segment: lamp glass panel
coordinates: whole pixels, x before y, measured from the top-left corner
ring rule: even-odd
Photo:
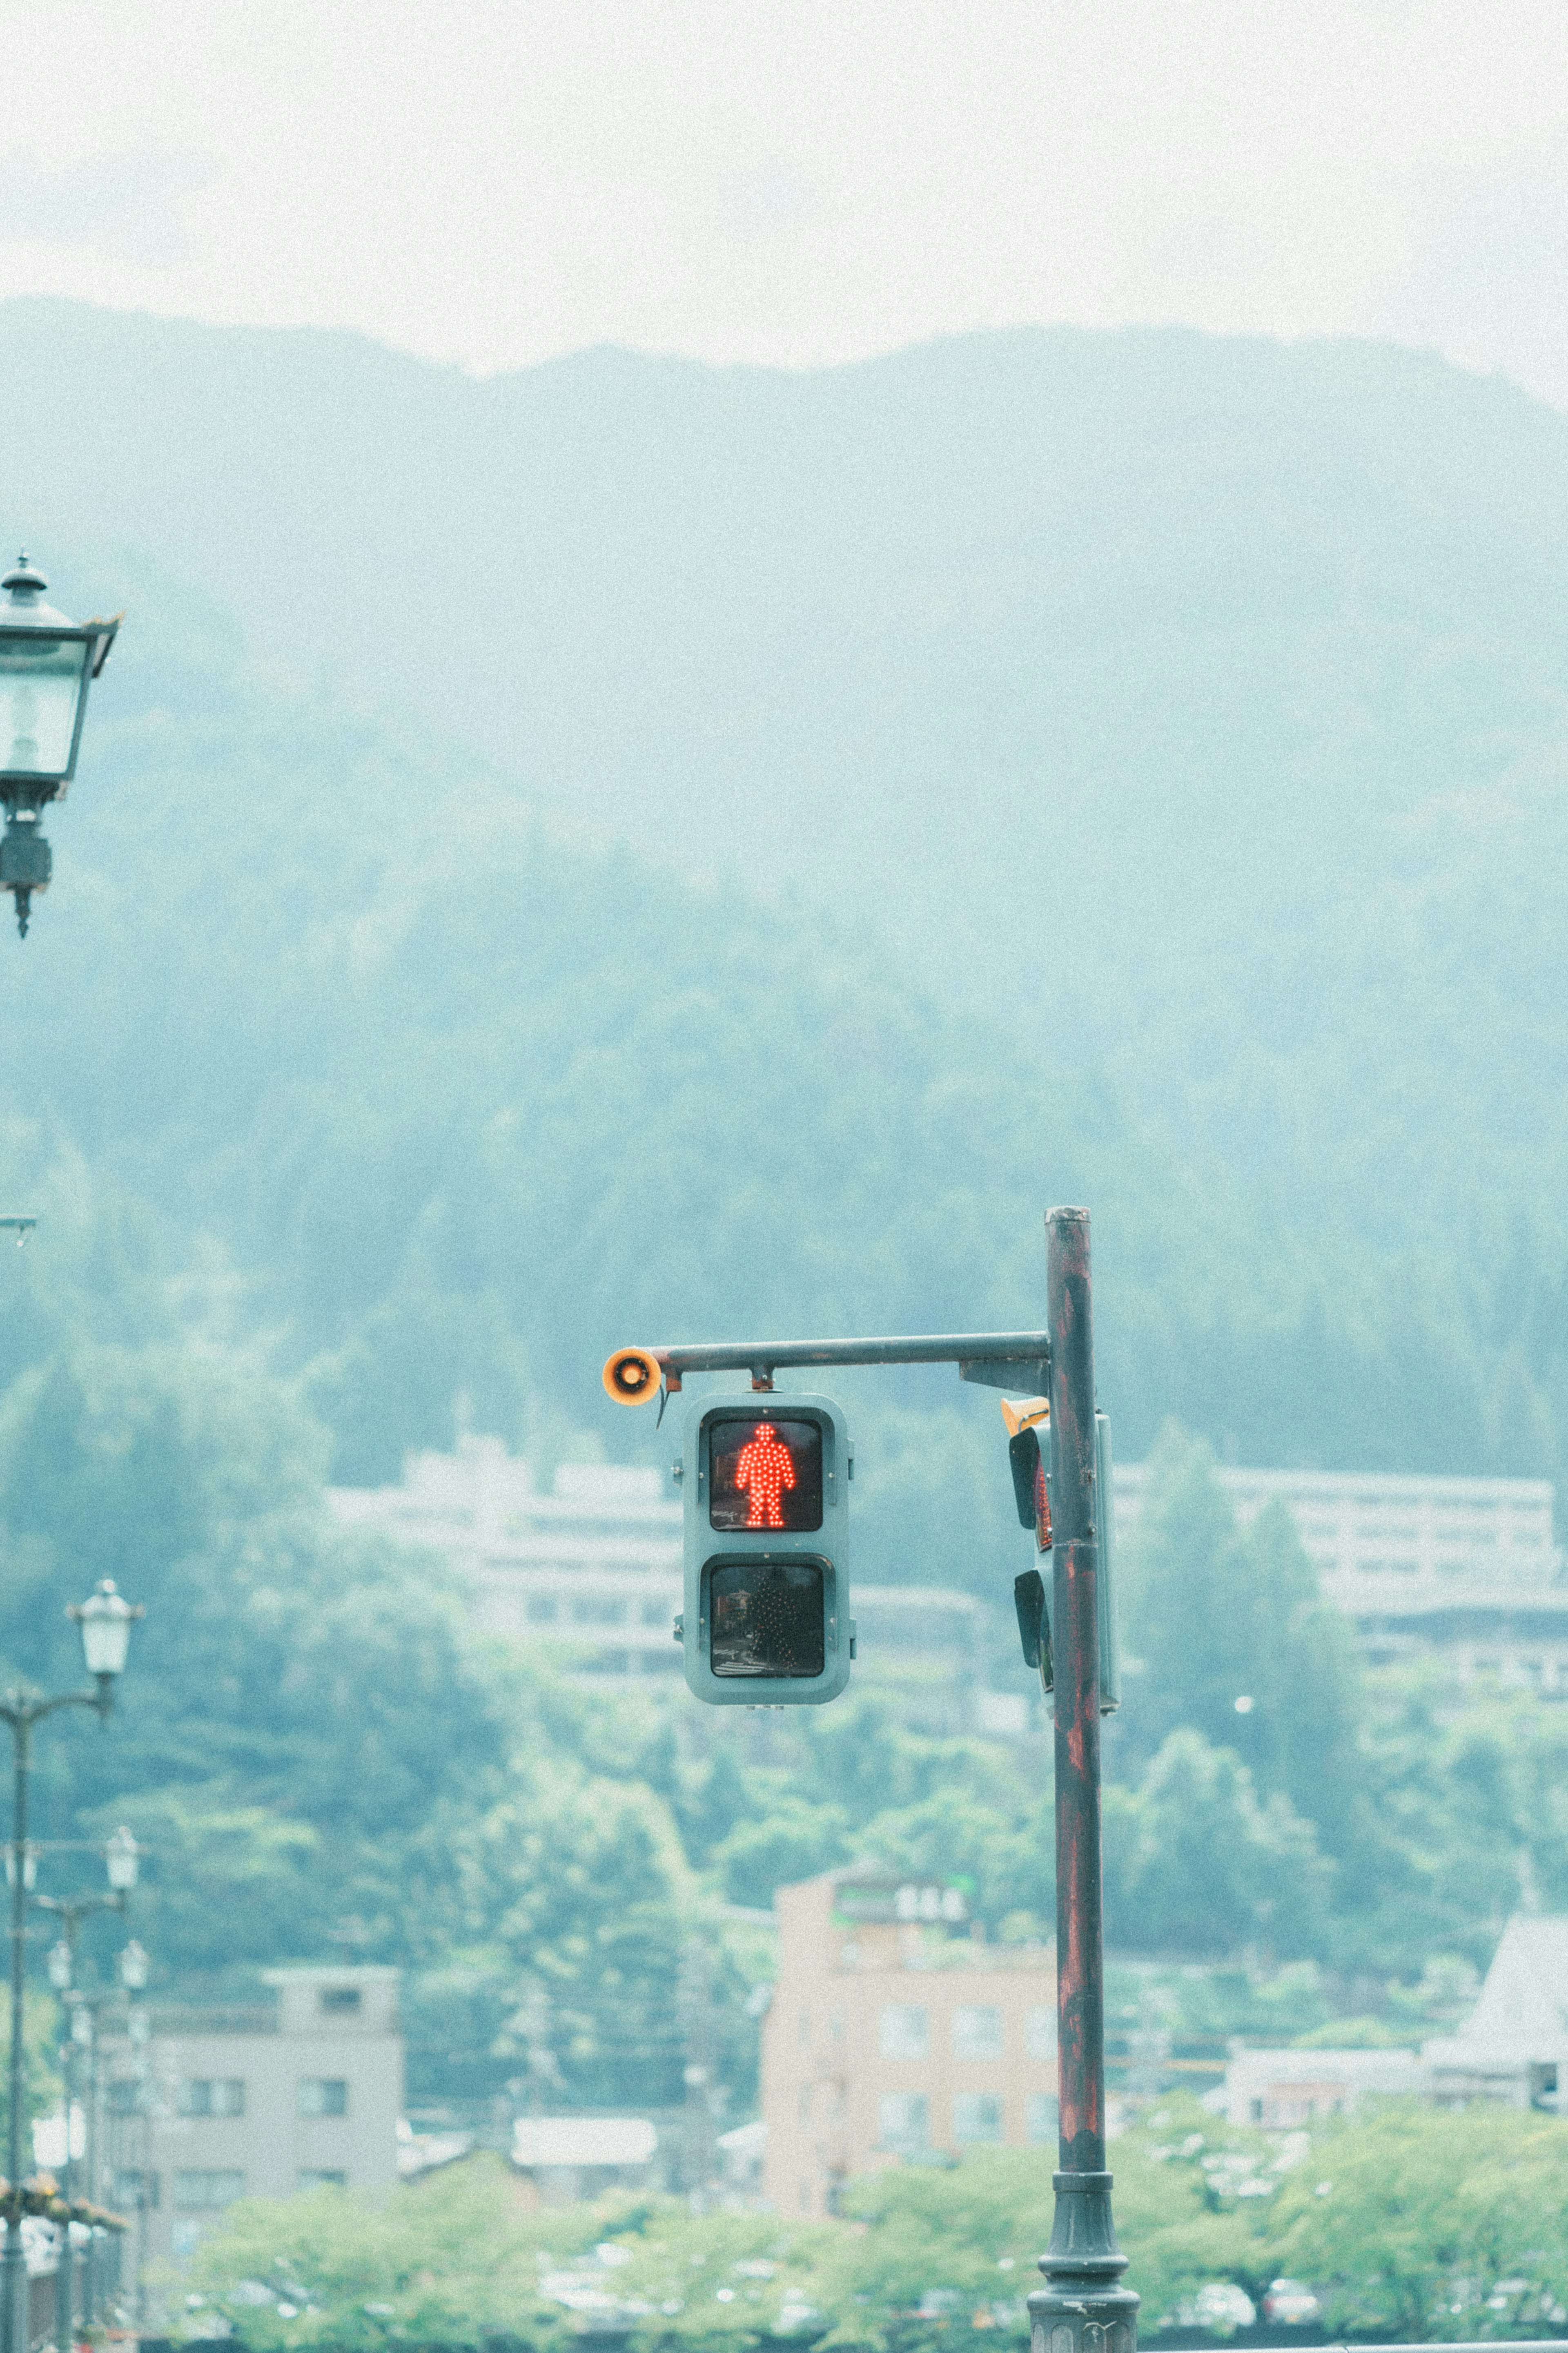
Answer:
[[[63,778],[68,767],[79,702],[82,691],[89,644],[79,640],[58,641],[41,632],[0,638],[0,774]]]
[[[98,1609],[90,1603],[85,1606],[80,1622],[86,1666],[89,1673],[117,1675],[123,1671],[128,1654],[131,1620],[129,1611]]]

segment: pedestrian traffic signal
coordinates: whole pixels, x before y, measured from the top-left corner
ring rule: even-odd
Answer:
[[[847,1489],[853,1465],[847,1429],[837,1406],[821,1398],[793,1397],[773,1406],[749,1390],[740,1396],[695,1403],[686,1418],[680,1466],[685,1508],[684,1610],[679,1625],[688,1684],[697,1697],[714,1704],[820,1704],[846,1687],[856,1632],[848,1613]]]

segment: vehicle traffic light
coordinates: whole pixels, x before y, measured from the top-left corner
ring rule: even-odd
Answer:
[[[679,1471],[683,1490],[685,1541],[684,1609],[679,1626],[688,1684],[698,1698],[713,1704],[816,1704],[831,1699],[845,1688],[855,1645],[847,1569],[847,1488],[853,1464],[847,1429],[839,1409],[824,1398],[793,1396],[772,1403],[748,1390],[729,1398],[709,1398],[692,1406],[686,1419]]]
[[[1049,1408],[1043,1397],[1021,1400],[1004,1398],[1000,1405],[1009,1435],[1009,1462],[1020,1525],[1035,1532],[1037,1552],[1049,1554],[1053,1541],[1049,1474],[1047,1468],[1049,1440]],[[1097,1582],[1100,1704],[1102,1715],[1114,1712],[1121,1704],[1119,1649],[1114,1577],[1114,1506],[1110,1418],[1096,1412],[1096,1532],[1098,1542]],[[1025,1663],[1039,1671],[1046,1693],[1052,1691],[1054,1676],[1048,1577],[1033,1567],[1015,1578],[1015,1602]]]

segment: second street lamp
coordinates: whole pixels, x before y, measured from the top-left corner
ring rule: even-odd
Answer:
[[[52,866],[51,849],[39,827],[43,807],[62,795],[74,776],[89,684],[100,674],[119,628],[120,617],[77,624],[42,600],[47,583],[24,554],[1,584],[5,600],[0,607],[0,795],[8,815],[0,849],[0,888],[13,892],[20,934],[27,934],[31,896],[47,888]]]
[[[63,1932],[47,1955],[47,1968],[51,1987],[63,1998],[75,1992],[75,1956],[82,1920],[100,1912],[125,1913],[128,1895],[138,1881],[140,1850],[132,1833],[122,1824],[107,1841],[104,1851],[110,1894],[73,1897],[35,1896],[37,1907],[58,1915]],[[64,2119],[61,2179],[68,2203],[73,2195],[75,2172],[72,2142],[74,2055],[84,2014],[79,2008],[68,2014],[62,2037],[60,2056]],[[57,2331],[67,2346],[72,2345],[71,2315],[73,2297],[71,2225],[66,2222],[58,2294]],[[91,2319],[92,2289],[90,2227],[84,2318]],[[89,2169],[89,2197],[95,2193]],[[129,1629],[129,1616],[120,1622]]]
[[[4,2205],[6,2235],[0,2263],[0,2353],[26,2353],[27,2338],[26,2261],[22,2235],[25,2072],[24,2065],[24,2004],[28,1888],[37,1862],[27,1841],[27,1805],[31,1737],[34,1725],[62,1709],[85,1707],[105,1721],[112,1709],[115,1683],[126,1662],[131,1623],[142,1610],[123,1601],[111,1580],[104,1579],[86,1603],[70,1605],[68,1613],[80,1626],[86,1666],[93,1680],[93,1689],[45,1696],[16,1687],[0,1701],[0,1718],[11,1727],[14,1747],[14,1795],[12,1837],[6,1856],[11,1892],[11,1977],[7,2175]]]

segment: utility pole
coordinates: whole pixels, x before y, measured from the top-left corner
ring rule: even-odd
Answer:
[[[681,1958],[679,2006],[683,2028],[685,2105],[684,2168],[687,2188],[695,2211],[704,2211],[718,2167],[715,2120],[717,2041],[710,1953],[699,1936],[687,1941]]]
[[[1120,2283],[1128,2262],[1117,2244],[1111,2211],[1112,2175],[1106,2169],[1098,1567],[1100,1523],[1113,1499],[1097,1495],[1089,1219],[1086,1209],[1055,1208],[1047,1216],[1054,1590],[1055,1815],[1057,1865],[1059,2151],[1053,2232],[1040,2268],[1048,2284],[1030,2295],[1031,2353],[1135,2353],[1138,2296]]]

